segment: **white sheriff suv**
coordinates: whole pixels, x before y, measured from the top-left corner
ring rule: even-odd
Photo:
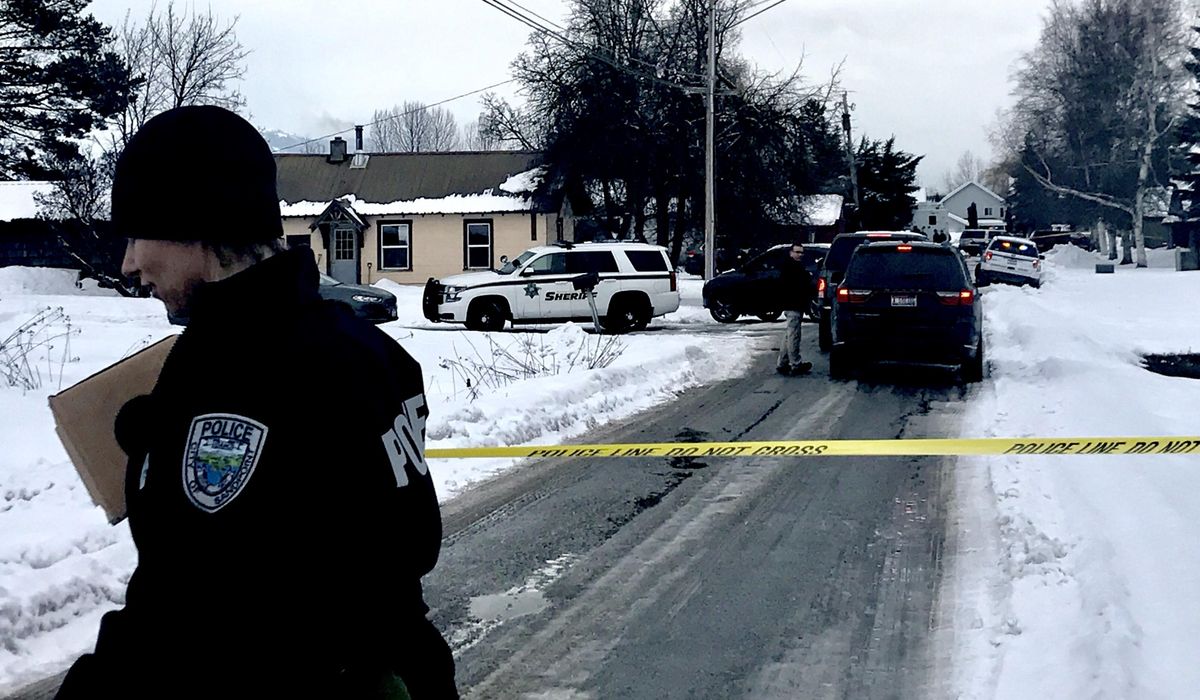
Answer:
[[[440,279],[430,278],[425,287],[422,306],[425,317],[434,322],[463,323],[469,330],[498,331],[509,321],[514,324],[544,324],[571,321],[592,322],[592,312],[587,290],[593,285],[596,310],[603,329],[617,333],[645,329],[651,318],[676,311],[681,303],[677,281],[665,249],[654,244],[623,242],[573,243],[563,242],[531,248],[496,270],[465,273]]]
[[[1029,284],[1036,288],[1040,286],[1043,272],[1042,263],[1044,256],[1040,254],[1033,240],[1009,236],[996,236],[986,246],[976,267],[976,284],[981,286],[996,282],[1001,282],[1020,285]]]

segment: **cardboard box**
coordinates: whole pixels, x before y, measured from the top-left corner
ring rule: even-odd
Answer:
[[[94,502],[104,510],[110,523],[115,524],[126,516],[124,485],[128,457],[118,444],[114,434],[114,424],[117,413],[128,400],[136,396],[151,393],[170,350],[178,336],[172,335],[50,397],[49,402],[55,420],[57,433]]]

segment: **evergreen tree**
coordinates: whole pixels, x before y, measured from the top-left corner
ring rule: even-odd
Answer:
[[[862,139],[857,150],[856,162],[860,200],[860,205],[858,228],[865,230],[903,230],[909,226],[916,201],[912,194],[916,188],[916,167],[924,156],[917,156],[895,149],[894,136],[885,141]]]
[[[120,58],[107,48],[111,38],[109,30],[85,12],[89,0],[5,0],[0,3],[0,101],[0,178],[46,178],[55,175],[55,162],[70,162],[80,151],[72,139],[78,139],[125,109],[131,89],[130,73]]]

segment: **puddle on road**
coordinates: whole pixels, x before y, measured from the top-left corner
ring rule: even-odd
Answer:
[[[471,599],[469,605],[470,615],[481,620],[492,620],[498,622],[505,622],[522,616],[540,612],[548,606],[548,602],[542,591],[535,589],[524,589],[502,593],[478,596]]]
[[[568,553],[547,561],[542,567],[535,571],[520,585],[501,593],[488,594],[472,597],[468,603],[468,618],[464,624],[448,631],[447,639],[456,658],[479,642],[493,630],[510,621],[524,616],[538,613],[549,607],[550,602],[542,591],[553,583],[579,559],[578,555]]]

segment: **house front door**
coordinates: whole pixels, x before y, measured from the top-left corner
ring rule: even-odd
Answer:
[[[332,237],[333,248],[329,275],[343,283],[358,284],[359,262],[359,251],[356,232],[351,228],[338,227],[334,229]]]

